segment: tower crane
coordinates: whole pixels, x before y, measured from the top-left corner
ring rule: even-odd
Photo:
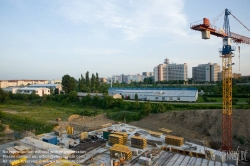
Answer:
[[[232,65],[234,65],[234,63],[232,63],[232,57],[234,57],[234,55],[232,51],[235,51],[235,46],[232,46],[232,42],[250,44],[250,38],[234,33],[230,31],[229,16],[230,14],[249,31],[250,31],[247,27],[243,24],[227,9],[225,9],[225,10],[223,29],[218,29],[215,25],[211,24],[208,18],[203,18],[203,20],[202,21],[198,21],[194,23],[191,23],[190,28],[193,30],[201,31],[202,37],[202,39],[210,39],[210,34],[215,36],[220,37],[223,39],[223,47],[219,50],[220,56],[222,59],[222,78],[223,88],[222,86],[223,92],[223,97],[222,124],[222,145],[221,149],[228,152],[232,150]]]

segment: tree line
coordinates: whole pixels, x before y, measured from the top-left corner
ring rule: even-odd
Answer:
[[[81,73],[81,77],[78,80],[71,76],[67,74],[62,77],[62,89],[63,89],[65,93],[70,93],[68,92],[74,91],[90,93],[107,93],[108,91],[108,85],[106,84],[101,83],[98,73],[94,74],[92,72],[91,78],[89,75],[89,71],[87,71],[85,75],[85,78]]]

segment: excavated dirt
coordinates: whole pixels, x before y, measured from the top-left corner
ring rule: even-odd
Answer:
[[[68,121],[63,121],[59,122],[59,126],[58,126],[53,129],[58,130],[65,130],[67,125],[75,127],[74,128],[74,130],[83,131],[89,131],[96,130],[102,128],[101,125],[109,123],[115,123],[115,121],[111,120],[107,118],[106,118],[105,114],[101,114],[96,116],[87,117],[89,116],[82,116],[74,114],[75,115],[71,115],[68,119]]]
[[[139,127],[156,131],[159,131],[160,128],[166,128],[172,130],[172,135],[176,135],[179,136],[184,137],[186,141],[190,141],[201,145],[205,145],[212,148],[219,149],[221,145],[222,120],[222,110],[192,110],[188,111],[181,111],[169,112],[158,114],[151,114],[145,118],[139,121],[129,123]],[[250,110],[233,110],[233,116],[232,114],[233,123],[232,121],[233,135],[231,136],[238,136],[233,139],[233,146],[235,150],[239,146],[244,149],[249,151],[250,137],[250,130],[249,126],[250,122]],[[238,137],[243,137],[244,137],[244,144],[240,144]]]

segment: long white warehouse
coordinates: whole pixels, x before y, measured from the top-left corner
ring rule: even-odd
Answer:
[[[108,93],[111,95],[118,94],[123,95],[124,99],[125,98],[135,99],[135,96],[137,93],[139,101],[140,100],[161,101],[183,101],[194,102],[197,100],[198,96],[198,92],[197,88],[109,88]]]

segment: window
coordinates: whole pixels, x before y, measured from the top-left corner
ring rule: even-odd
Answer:
[[[50,90],[47,91],[50,92]]]
[[[180,100],[180,97],[178,97],[177,100]]]
[[[35,92],[38,93],[38,91]]]
[[[169,97],[169,100],[173,100],[173,97]]]
[[[158,99],[158,97],[155,97],[155,99]]]
[[[165,100],[165,97],[162,97],[162,100]]]

